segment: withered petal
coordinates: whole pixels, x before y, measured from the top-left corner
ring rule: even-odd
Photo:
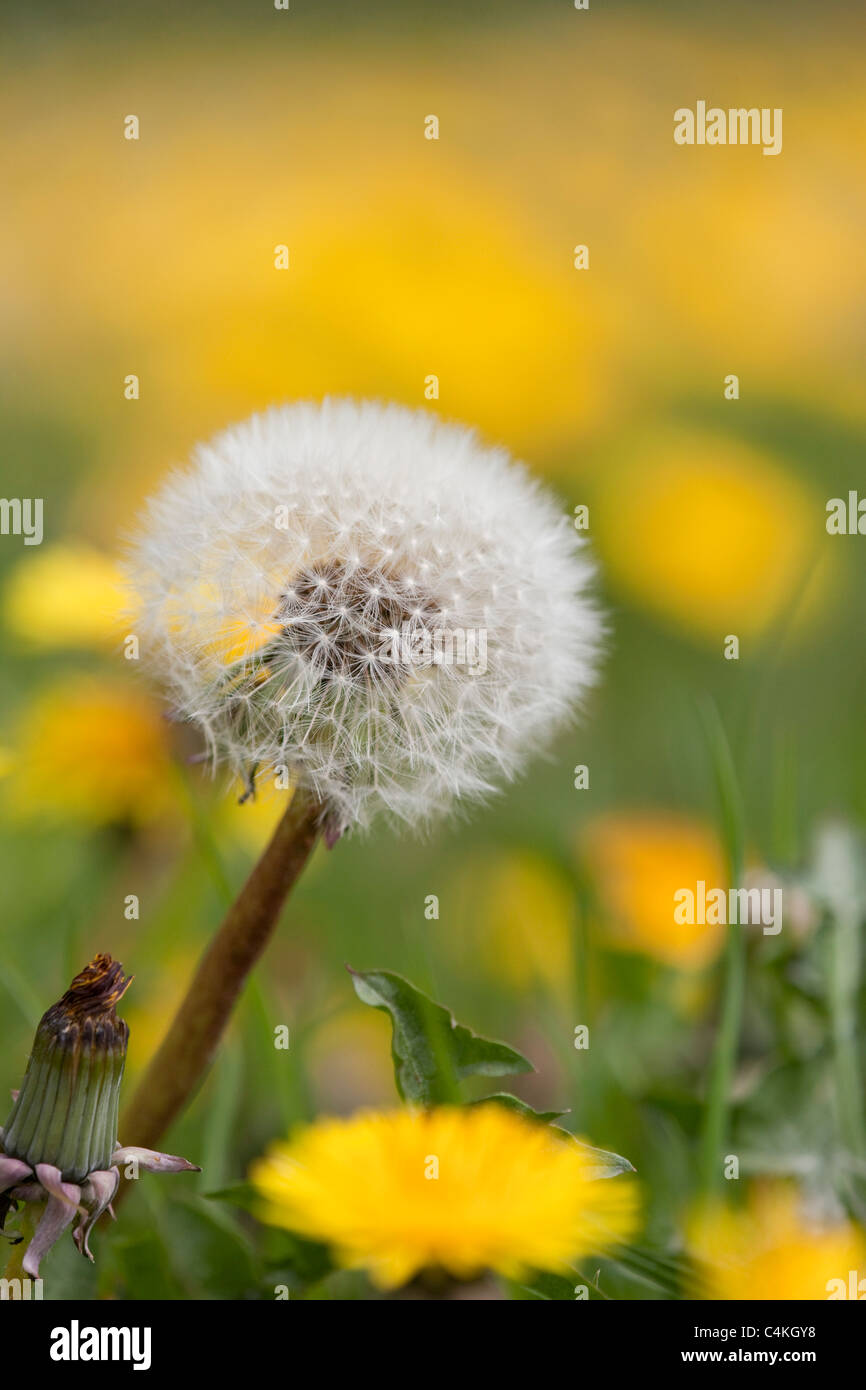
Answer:
[[[189,1171],[200,1172],[201,1168],[180,1157],[162,1153],[145,1148],[133,1146],[118,1147],[112,1155],[111,1164],[120,1166],[132,1161],[147,1172],[162,1173]]]
[[[14,1186],[27,1177],[32,1176],[32,1170],[29,1165],[18,1159],[13,1158],[0,1153],[0,1191],[4,1191],[9,1188]]]
[[[40,1202],[45,1200],[45,1191],[36,1180],[10,1189],[5,1195],[16,1201],[28,1202]]]
[[[40,1163],[35,1166],[36,1175],[43,1188],[54,1198],[71,1206],[75,1209],[79,1205],[81,1198],[81,1188],[76,1184],[63,1182],[61,1173],[59,1169],[49,1164]]]
[[[38,1278],[41,1259],[53,1246],[75,1217],[78,1201],[73,1204],[67,1200],[51,1196],[22,1262],[22,1271],[33,1278]]]
[[[92,1172],[82,1190],[82,1201],[87,1210],[83,1213],[78,1225],[72,1234],[79,1252],[93,1262],[93,1256],[89,1246],[89,1233],[105,1210],[109,1209],[119,1183],[119,1172],[117,1168]]]

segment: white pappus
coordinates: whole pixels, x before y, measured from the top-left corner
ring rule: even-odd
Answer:
[[[214,763],[227,764],[248,787],[282,769],[322,804],[332,837],[351,826],[365,827],[379,809],[411,825],[424,825],[460,800],[484,797],[516,773],[568,718],[595,676],[603,622],[588,592],[594,571],[584,544],[553,498],[500,448],[485,447],[468,427],[442,423],[426,411],[347,399],[276,407],[226,430],[196,450],[191,469],[171,475],[147,506],[127,562],[143,658],[167,690],[177,715],[200,728]]]

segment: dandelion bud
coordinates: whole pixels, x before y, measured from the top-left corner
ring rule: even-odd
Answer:
[[[44,1211],[22,1263],[24,1273],[37,1277],[41,1258],[78,1215],[74,1238],[79,1251],[92,1260],[89,1242],[90,1231],[106,1209],[110,1210],[120,1180],[119,1165],[132,1158],[149,1172],[198,1171],[192,1163],[173,1156],[117,1146],[118,1103],[128,1041],[128,1025],[116,1016],[115,1008],[132,980],[110,956],[99,954],[77,975],[63,997],[41,1017],[26,1073],[5,1130],[0,1130],[0,1232],[20,1203],[44,1203]]]
[[[79,1183],[92,1171],[107,1169],[116,1146],[119,1095],[128,1041],[128,1026],[116,1016],[115,1007],[130,983],[120,964],[105,955],[97,955],[74,980],[60,1001],[46,1012],[38,1025],[25,1078],[3,1137],[5,1153],[32,1166],[47,1164],[58,1169],[64,1181]]]

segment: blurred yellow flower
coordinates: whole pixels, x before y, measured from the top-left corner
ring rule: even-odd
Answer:
[[[162,1041],[191,980],[198,961],[198,951],[191,945],[170,952],[161,959],[158,969],[154,972],[142,971],[137,974],[137,987],[135,995],[124,1008],[130,1034],[127,1068],[134,1075],[148,1064]]]
[[[158,706],[141,693],[119,681],[79,674],[59,680],[38,694],[24,713],[12,752],[14,763],[4,787],[4,805],[12,816],[40,816],[95,825],[116,822],[146,823],[163,815],[174,805],[172,771],[165,724]]]
[[[117,566],[109,557],[86,544],[70,541],[29,554],[17,565],[7,582],[3,598],[3,615],[7,628],[17,637],[38,646],[100,648],[118,645],[124,633],[122,614],[126,603]]]
[[[252,1168],[251,1179],[266,1201],[263,1219],[332,1245],[341,1265],[366,1268],[382,1288],[402,1286],[422,1270],[434,1267],[464,1280],[491,1269],[512,1278],[536,1268],[567,1273],[573,1259],[605,1250],[630,1235],[636,1224],[636,1189],[627,1179],[591,1179],[592,1160],[570,1139],[548,1126],[536,1124],[496,1104],[462,1108],[443,1107],[429,1111],[362,1112],[348,1120],[319,1120],[288,1143],[277,1144]]]
[[[864,415],[856,368],[864,292],[862,124],[857,106],[856,27],[831,25],[806,54],[800,44],[772,51],[773,70],[797,95],[790,149],[777,161],[684,151],[657,134],[670,124],[681,72],[698,64],[716,90],[765,78],[768,47],[746,37],[719,45],[699,26],[684,33],[671,15],[613,15],[579,71],[585,109],[616,112],[586,139],[573,105],[575,56],[554,18],[535,6],[491,44],[483,26],[461,33],[462,60],[444,79],[436,56],[372,41],[359,64],[355,34],[308,36],[291,52],[244,28],[201,53],[194,30],[177,32],[176,62],[155,68],[145,55],[99,69],[100,102],[91,101],[93,55],[85,42],[40,50],[20,71],[11,65],[0,99],[4,129],[25,104],[29,114],[0,151],[0,179],[16,189],[16,218],[0,225],[0,259],[10,267],[1,299],[25,397],[92,416],[104,478],[86,500],[91,513],[130,476],[117,462],[144,464],[270,401],[336,391],[420,402],[428,376],[440,377],[440,408],[557,467],[581,467],[575,442],[607,417],[621,420],[661,394],[680,394],[690,370],[702,394],[728,370],[742,371],[752,390]],[[105,139],[105,112],[123,107],[130,84],[161,121],[136,143]],[[147,363],[147,412],[107,402],[104,384],[119,360]],[[443,140],[426,142],[416,93],[441,91]],[[75,348],[76,378],[42,372],[45,358]],[[77,249],[74,276],[54,252],[59,223]],[[191,51],[205,91],[222,91],[222,103],[190,99]],[[591,270],[573,268],[576,242],[590,245]],[[290,268],[274,271],[274,246],[287,244]],[[302,128],[305,140],[286,157],[286,131]],[[336,95],[325,111],[318,100],[325,84]]]
[[[279,792],[268,788],[267,783],[258,782],[255,796],[241,802],[235,786],[229,795],[221,794],[216,808],[214,827],[219,838],[224,834],[257,856],[264,848],[289,804],[291,793],[287,791]]]
[[[695,1293],[703,1298],[727,1300],[826,1300],[834,1292],[840,1298],[838,1280],[847,1288],[851,1271],[857,1271],[857,1282],[866,1275],[866,1240],[860,1228],[843,1219],[830,1223],[810,1218],[795,1187],[774,1182],[751,1187],[745,1207],[734,1209],[721,1205],[699,1209],[688,1223],[687,1240],[696,1262]]]
[[[595,511],[595,533],[608,576],[639,606],[648,608],[712,644],[721,656],[726,635],[757,639],[801,601],[805,615],[815,606],[824,576],[814,571],[818,542],[823,529],[824,505],[769,457],[740,443],[701,433],[672,430],[647,439],[620,467],[607,472]]]
[[[27,335],[26,356],[69,341],[70,323],[89,325],[91,365],[104,339],[124,344],[131,360],[147,357],[150,410],[200,434],[273,402],[332,394],[383,397],[423,406],[428,401],[446,416],[476,423],[494,440],[555,455],[601,416],[610,391],[598,294],[572,267],[571,216],[563,215],[566,236],[550,235],[534,207],[482,176],[489,159],[473,157],[458,143],[431,149],[420,124],[410,137],[405,111],[414,106],[417,84],[385,55],[358,66],[354,53],[305,54],[287,89],[285,57],[253,46],[243,73],[228,52],[211,54],[212,81],[230,85],[239,103],[216,110],[190,103],[183,73],[136,71],[141,102],[158,102],[171,141],[143,140],[136,151],[147,196],[118,196],[115,180],[126,176],[130,146],[100,141],[103,119],[79,99],[81,78],[47,64],[28,78],[64,106],[62,167],[37,188],[25,176],[34,156],[32,129],[1,153],[0,172],[18,188],[18,225],[28,230],[14,239],[0,226],[0,252],[14,251],[18,268],[15,329]],[[342,93],[333,114],[309,126],[304,158],[285,159],[284,127],[265,116],[275,99],[289,124],[314,102],[323,79]],[[47,254],[46,219],[60,207],[78,248],[78,275],[62,275]],[[366,112],[365,139],[347,143],[342,116],[358,108]],[[48,317],[33,311],[38,293],[49,294],[64,311]],[[121,103],[126,84],[102,73],[104,97]],[[137,446],[121,429],[112,434],[111,455]],[[220,150],[219,176],[199,156],[203,146]],[[274,268],[277,245],[290,252],[286,271]],[[138,244],[134,271],[127,251],[133,231]],[[477,98],[477,73],[467,85],[467,100]],[[77,148],[90,151],[84,169],[77,167]],[[41,132],[35,148],[53,147],[51,137]]]
[[[594,883],[600,917],[598,925],[607,945],[647,955],[683,970],[700,969],[715,957],[722,943],[724,928],[717,925],[679,924],[674,921],[674,893],[681,888],[694,888],[699,880],[719,888],[727,885],[727,871],[721,848],[713,832],[700,823],[670,812],[613,813],[590,823],[581,833],[579,850]]]
[[[250,659],[282,631],[281,623],[274,618],[280,603],[281,582],[276,576],[271,593],[260,593],[257,587],[246,588],[239,574],[231,598],[239,611],[226,615],[227,598],[218,583],[203,582],[194,590],[172,595],[170,601],[163,606],[165,626],[169,632],[181,638],[211,659],[215,675],[222,675],[224,669]]]
[[[343,1113],[361,1106],[387,1105],[393,1101],[394,1081],[388,1046],[388,1023],[380,1013],[362,1006],[344,1010],[326,1019],[313,1030],[305,1048],[305,1060],[318,1108],[328,1113]]]
[[[852,200],[847,191],[854,169],[861,184],[864,165],[862,131],[855,134],[850,100],[841,81],[816,95],[802,90],[797,162],[780,177],[767,179],[763,161],[692,162],[685,179],[679,150],[672,143],[658,181],[645,181],[636,190],[635,215],[626,226],[624,256],[645,314],[651,285],[655,322],[665,325],[656,351],[665,371],[681,388],[685,374],[721,395],[725,374],[740,373],[743,396],[807,398],[832,411],[844,405],[852,383],[849,345],[859,331],[866,281],[859,247],[865,203],[860,187]],[[824,152],[832,132],[838,132],[839,177],[829,180]],[[648,357],[654,346],[648,334],[643,345]]]
[[[461,875],[455,890],[462,929],[448,939],[448,948],[461,957],[464,969],[474,962],[487,974],[518,990],[539,982],[564,1005],[570,999],[574,977],[573,931],[574,923],[573,893],[563,873],[541,854],[515,849],[499,856],[473,861]]]

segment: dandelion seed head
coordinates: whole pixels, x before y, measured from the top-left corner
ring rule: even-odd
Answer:
[[[246,783],[284,765],[341,826],[365,827],[379,810],[412,825],[426,824],[461,800],[483,798],[516,774],[569,717],[596,675],[601,619],[587,591],[594,572],[584,544],[554,500],[501,449],[484,447],[473,431],[406,408],[339,400],[274,408],[224,432],[196,451],[191,468],[172,475],[150,501],[133,543],[126,572],[135,591],[142,657],[163,684],[178,714],[199,727],[212,756]]]

